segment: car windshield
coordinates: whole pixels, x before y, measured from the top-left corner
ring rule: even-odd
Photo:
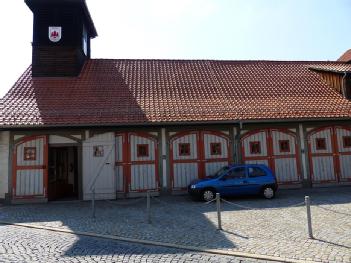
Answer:
[[[224,174],[229,170],[229,167],[228,166],[224,166],[215,173],[214,174],[209,176],[211,178],[218,178]]]

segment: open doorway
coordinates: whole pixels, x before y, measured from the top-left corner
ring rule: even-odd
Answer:
[[[49,201],[58,200],[73,200],[78,199],[78,160],[77,147],[73,146],[63,147],[49,147],[49,159],[48,182],[48,197]]]

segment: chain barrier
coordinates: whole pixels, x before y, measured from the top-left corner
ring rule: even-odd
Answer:
[[[221,197],[221,201],[230,205],[241,208],[248,210],[266,209],[273,210],[279,210],[287,208],[298,207],[299,207],[306,204],[304,203],[306,202],[302,202],[295,204],[283,207],[275,208],[263,207],[265,208],[259,207],[251,207],[238,204],[231,202],[222,198]],[[216,200],[214,199],[210,201],[204,204],[207,204]]]

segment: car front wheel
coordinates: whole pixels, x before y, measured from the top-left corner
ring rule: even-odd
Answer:
[[[213,190],[209,189],[205,189],[202,194],[202,196],[203,200],[207,202],[213,200],[215,198],[215,194]]]
[[[271,187],[264,187],[262,191],[262,194],[264,198],[269,199],[270,199],[274,198],[275,194],[275,192],[273,188]]]

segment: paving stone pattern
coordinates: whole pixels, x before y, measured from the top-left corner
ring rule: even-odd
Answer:
[[[103,262],[101,263],[123,262],[127,263],[132,262],[180,262],[220,262],[243,263],[261,263],[268,262],[258,260],[201,253],[187,251],[154,246],[149,246],[88,237],[85,237],[62,233],[12,226],[0,226],[0,262],[6,262],[10,263],[19,262],[41,262],[45,263],[56,262],[87,262]]]
[[[310,260],[321,262],[351,262],[351,187],[299,190],[288,190],[280,191],[275,200],[266,200],[258,198],[237,198],[228,200],[240,205],[255,208],[245,209],[222,202],[222,221],[223,231],[216,230],[217,222],[216,207],[214,203],[208,204],[191,201],[187,196],[167,197],[152,199],[152,224],[147,224],[146,211],[146,199],[139,200],[102,201],[96,202],[96,219],[91,218],[91,207],[89,202],[61,203],[53,203],[37,205],[8,206],[0,208],[0,220],[27,223],[74,230],[116,235],[126,237],[186,245],[259,254],[293,259]],[[290,206],[304,201],[304,195],[310,195],[312,202],[312,208],[314,240],[307,238],[306,208],[302,205],[297,207]]]

